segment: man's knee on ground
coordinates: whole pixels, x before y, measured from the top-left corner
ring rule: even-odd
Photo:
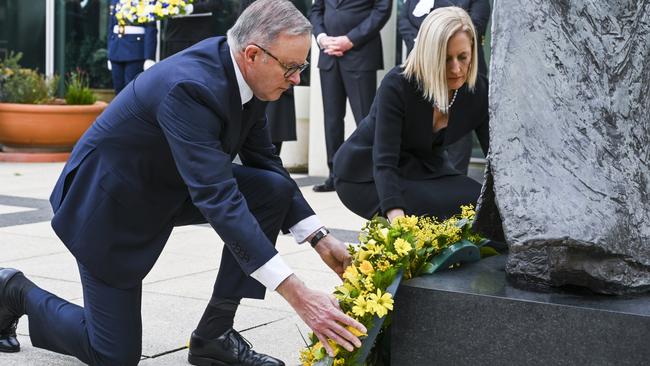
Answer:
[[[98,352],[95,353],[95,362],[92,364],[99,366],[137,366],[141,358],[142,350],[141,345],[135,345],[131,346],[125,345],[121,345],[118,347],[111,350],[109,354],[101,354]]]

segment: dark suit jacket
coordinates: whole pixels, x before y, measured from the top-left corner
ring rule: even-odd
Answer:
[[[402,66],[396,66],[383,79],[369,114],[359,125],[353,134],[339,149],[334,159],[334,175],[338,178],[351,182],[375,182],[382,211],[386,212],[392,208],[405,206],[401,196],[400,177],[415,180],[434,179],[441,176],[458,174],[448,159],[444,146],[434,144],[433,123],[433,104],[424,98],[416,82],[405,79]],[[475,129],[483,150],[487,154],[489,143],[488,85],[485,77],[479,76],[474,93],[469,91],[466,84],[460,89],[450,113],[448,127],[444,130],[447,136],[444,144],[451,144]]]
[[[456,6],[466,10],[470,16],[477,32],[479,39],[484,36],[489,19],[491,10],[488,0],[435,0],[433,8],[430,10],[451,6]],[[398,19],[398,27],[400,34],[405,42],[409,51],[413,49],[414,41],[421,25],[428,13],[420,17],[413,16],[413,11],[420,0],[405,0],[404,4],[400,12]]]
[[[223,0],[195,0],[193,3],[193,13],[189,16],[172,17],[164,21],[162,37],[162,58],[166,58],[207,38],[212,37],[217,35],[216,22],[216,18],[215,14],[223,9],[224,5]]]
[[[207,39],[142,73],[115,98],[76,145],[50,197],[54,213],[52,225],[56,233],[77,259],[97,277],[117,287],[131,287],[138,284],[154,264],[181,212],[189,203],[193,204],[224,241],[246,274],[250,274],[278,253],[260,228],[239,191],[232,172],[232,160],[238,153],[243,164],[276,172],[294,184],[293,202],[287,220],[301,219],[314,214],[274,152],[264,114],[265,103],[253,98],[249,109],[242,109],[234,68],[225,37]]]
[[[120,0],[111,0],[109,14],[107,47],[108,59],[112,61],[121,62],[152,60],[155,60],[157,41],[157,29],[155,23],[148,23],[144,25],[145,29],[145,34],[116,34],[113,30],[114,26],[118,24],[114,14],[114,7]]]
[[[347,35],[354,46],[341,57],[335,57],[327,55],[321,50],[318,63],[318,67],[323,70],[330,70],[337,58],[342,69],[354,71],[367,71],[383,69],[383,58],[380,31],[390,17],[392,6],[392,0],[315,0],[312,6],[310,17],[314,35],[325,33],[330,36],[340,36]]]

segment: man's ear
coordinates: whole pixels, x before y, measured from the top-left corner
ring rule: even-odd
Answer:
[[[247,63],[249,61],[254,62],[259,50],[258,48],[252,45],[248,45],[244,50],[244,54],[245,60]]]

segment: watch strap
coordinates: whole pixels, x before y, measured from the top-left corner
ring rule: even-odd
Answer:
[[[330,232],[327,228],[323,227],[316,232],[309,242],[313,248],[315,248],[319,241],[329,234]]]

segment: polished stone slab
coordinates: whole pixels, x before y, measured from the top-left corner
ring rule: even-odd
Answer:
[[[505,256],[496,256],[453,270],[417,278],[402,284],[396,301],[391,338],[392,342],[391,359],[394,365],[589,365],[647,365],[650,358],[650,295],[610,296],[568,290],[543,293],[527,291],[513,287],[505,280]]]

